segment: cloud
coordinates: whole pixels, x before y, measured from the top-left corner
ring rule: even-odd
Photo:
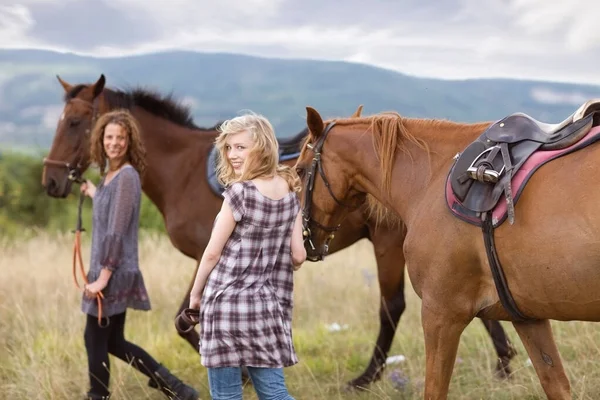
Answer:
[[[597,28],[598,13],[600,12],[600,3],[587,0],[571,0],[567,2],[553,2],[551,6],[544,0],[511,0],[509,6],[512,14],[516,21],[516,25],[524,29],[528,34],[539,35],[551,34],[565,49],[577,52],[596,49],[600,49],[600,33]]]
[[[58,4],[44,2],[31,8],[31,16],[35,19],[35,23],[29,30],[29,35],[44,44],[66,46],[78,50],[90,49],[105,44],[116,45],[125,42],[135,45],[158,39],[160,33],[153,28],[151,24],[144,23],[136,18],[139,14],[126,13],[112,7],[109,2],[95,1],[91,7],[89,2],[72,0]],[[151,14],[142,14],[147,19],[151,18]]]
[[[17,127],[15,123],[11,122],[4,121],[0,121],[0,135],[5,136],[11,135],[16,133],[17,131]]]
[[[34,21],[28,8],[22,5],[0,5],[0,37],[4,43],[14,40],[19,41],[24,39],[29,29],[34,25]]]
[[[180,103],[184,106],[188,107],[192,110],[197,109],[199,105],[199,100],[192,96],[185,96],[181,98]]]
[[[52,130],[56,129],[57,122],[64,108],[64,104],[54,104],[56,105],[44,106],[34,106],[26,108],[20,111],[20,117],[27,119],[28,118],[34,118],[40,121],[40,129],[45,130]]]
[[[342,60],[367,63],[414,75],[458,79],[477,77],[501,77],[600,83],[596,66],[600,61],[600,32],[596,27],[596,18],[600,13],[600,2],[573,0],[569,2],[549,2],[544,0],[399,0],[392,2],[380,0],[348,0],[341,2],[330,0],[223,0],[212,2],[201,2],[194,0],[173,0],[169,3],[143,0],[97,0],[92,2],[81,0],[23,0],[21,6],[3,6],[0,10],[0,47],[39,47],[97,56],[116,56],[177,49],[220,52],[232,52],[270,57]]]
[[[538,102],[542,103],[555,105],[558,104],[567,104],[577,106],[579,106],[587,101],[591,97],[587,94],[579,91],[565,92],[542,87],[536,87],[531,90],[531,97]]]

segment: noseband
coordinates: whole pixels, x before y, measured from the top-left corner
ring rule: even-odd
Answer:
[[[81,173],[82,166],[80,162],[77,162],[75,166],[72,166],[69,162],[59,161],[54,160],[47,158],[43,158],[43,166],[49,166],[62,167],[67,169],[68,173],[68,180],[74,182],[79,183],[83,183],[82,172]]]
[[[330,131],[336,123],[332,120],[325,128],[323,132],[314,145],[307,144],[307,147],[313,150],[314,154],[308,176],[308,181],[304,196],[303,223],[303,234],[304,238],[310,245],[312,250],[316,249],[312,239],[312,232],[310,228],[311,224],[325,232],[330,233],[324,244],[324,251],[320,253],[317,260],[323,260],[328,251],[329,244],[334,237],[334,233],[339,229],[340,225],[332,227],[323,225],[312,218],[311,215],[312,197],[314,188],[315,179],[318,172],[322,179],[331,196],[337,204],[343,207],[350,207],[338,199],[333,192],[330,184],[324,173],[321,156],[324,143]]]

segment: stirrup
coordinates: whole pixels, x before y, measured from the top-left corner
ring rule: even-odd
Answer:
[[[481,152],[473,161],[466,171],[467,175],[472,179],[485,183],[494,183],[498,182],[500,176],[505,171],[505,165],[503,165],[500,171],[496,171],[492,165],[492,161],[501,150],[500,146],[496,145],[489,148]],[[475,165],[479,163],[479,165]]]
[[[501,174],[501,171],[500,173],[492,169],[487,169],[483,164],[478,167],[469,167],[466,171],[469,177],[475,180],[485,183],[497,183]]]

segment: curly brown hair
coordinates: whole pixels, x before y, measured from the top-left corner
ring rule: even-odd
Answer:
[[[104,176],[107,163],[107,156],[104,149],[104,134],[106,126],[110,124],[117,124],[123,128],[127,133],[128,143],[126,158],[137,171],[142,179],[146,169],[146,159],[145,161],[146,151],[141,136],[141,130],[135,118],[128,110],[120,109],[103,114],[97,121],[94,126],[91,136],[91,161],[98,165],[101,175]]]

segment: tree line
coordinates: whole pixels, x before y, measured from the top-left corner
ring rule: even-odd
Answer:
[[[74,184],[70,195],[65,199],[52,198],[47,195],[41,183],[43,168],[43,155],[36,156],[14,152],[1,151],[0,156],[0,236],[16,236],[27,231],[32,228],[58,232],[65,232],[75,229],[77,217],[77,209],[79,198],[79,186]],[[161,214],[145,195],[143,195],[140,216],[140,228],[146,230],[165,233],[163,218]],[[85,197],[82,212],[83,228],[91,229],[92,213],[91,209],[92,205],[91,199]],[[94,170],[87,170],[84,177],[95,183],[99,182],[99,173]]]

